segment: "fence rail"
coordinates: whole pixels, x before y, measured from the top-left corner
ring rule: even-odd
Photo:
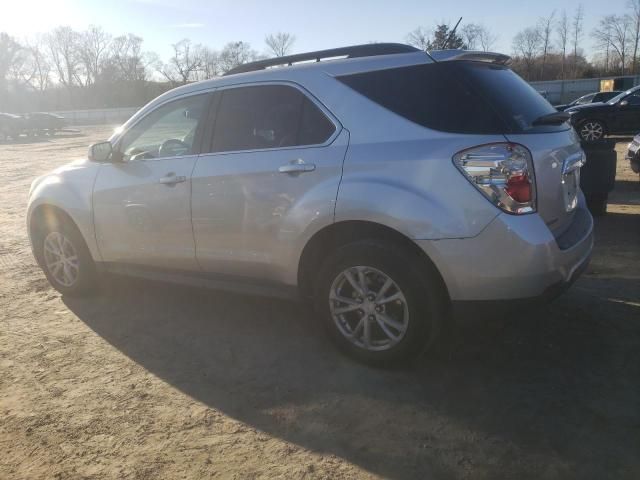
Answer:
[[[614,77],[601,77],[599,78],[558,80],[529,82],[533,87],[540,92],[544,93],[544,96],[553,104],[566,103],[570,102],[583,95],[600,91],[601,80],[609,80]],[[626,76],[624,77],[615,77],[616,80],[626,80],[627,86],[621,90],[640,84],[640,76]]]
[[[67,121],[69,125],[88,125],[111,124],[119,124],[123,123],[135,113],[139,109],[136,107],[116,108],[95,109],[58,111],[50,112],[63,116]]]

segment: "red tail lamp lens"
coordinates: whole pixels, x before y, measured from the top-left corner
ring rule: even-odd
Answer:
[[[527,174],[521,175],[512,175],[507,181],[505,189],[508,195],[516,201],[522,203],[530,202],[532,197],[531,184]]]

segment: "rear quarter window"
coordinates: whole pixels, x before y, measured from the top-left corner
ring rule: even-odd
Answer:
[[[337,77],[343,83],[383,107],[413,122],[428,128],[446,132],[480,134],[520,133],[567,130],[568,124],[534,127],[531,122],[540,117],[557,111],[542,96],[510,69],[481,62],[454,61],[418,65],[367,72]]]
[[[427,64],[368,72],[338,77],[340,81],[376,103],[413,122],[428,128],[449,132],[488,134],[503,132],[505,128],[504,123],[476,92],[457,79],[446,69],[439,64]]]

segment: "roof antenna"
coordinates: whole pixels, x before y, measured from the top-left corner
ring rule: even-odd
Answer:
[[[451,31],[449,35],[444,42],[441,47],[442,50],[444,50],[451,39],[455,33],[462,19],[462,17],[460,17],[458,21],[454,27]]]

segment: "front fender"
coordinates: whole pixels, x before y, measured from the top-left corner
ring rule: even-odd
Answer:
[[[92,256],[96,261],[101,259],[95,238],[92,209],[92,192],[99,165],[86,162],[78,162],[57,170],[34,181],[29,197],[27,212],[27,229],[31,240],[30,226],[34,212],[41,206],[49,206],[57,208],[65,212],[75,223],[83,237]]]

